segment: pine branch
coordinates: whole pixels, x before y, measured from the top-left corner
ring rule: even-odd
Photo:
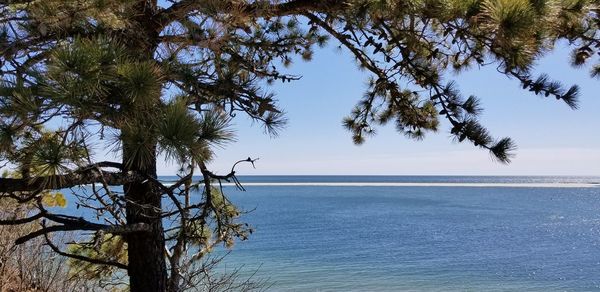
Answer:
[[[546,97],[552,95],[558,100],[562,100],[572,109],[578,109],[578,103],[579,87],[576,85],[571,86],[568,90],[564,91],[563,85],[555,81],[549,81],[549,77],[544,74],[534,80],[528,74],[510,71],[509,74],[518,79],[522,83],[523,89],[527,89],[537,95],[542,95]]]
[[[62,256],[86,262],[93,264],[111,266],[126,270],[129,267],[126,265],[118,262],[108,261],[102,260],[79,255],[65,252],[61,250],[52,242],[47,234],[43,234],[47,245],[56,253]]]
[[[323,12],[333,10],[341,10],[348,6],[348,0],[325,0],[321,1],[315,0],[294,0],[278,4],[270,4],[266,1],[258,1],[248,4],[240,4],[233,1],[223,1],[218,4],[225,11],[238,11],[242,14],[255,18],[272,17],[278,17],[311,12]],[[155,18],[158,25],[161,29],[165,27],[172,22],[184,19],[195,11],[207,6],[208,1],[204,0],[183,0],[158,13]]]
[[[28,218],[17,220],[6,220],[0,221],[0,225],[12,225],[29,223],[41,218],[45,218],[63,225],[59,225],[45,226],[41,229],[37,230],[19,238],[15,242],[16,245],[22,244],[37,237],[50,233],[69,231],[99,231],[119,235],[141,232],[146,232],[150,230],[150,227],[144,223],[139,223],[122,226],[114,226],[90,222],[82,218],[78,218],[70,216],[59,215],[42,212],[41,213]]]
[[[116,186],[129,182],[141,180],[144,177],[134,172],[103,172],[98,171],[97,167],[121,167],[119,163],[103,162],[84,167],[67,174],[35,177],[30,179],[18,178],[0,178],[0,193],[33,192],[43,190],[71,188],[75,186],[92,184],[105,182],[109,185]]]

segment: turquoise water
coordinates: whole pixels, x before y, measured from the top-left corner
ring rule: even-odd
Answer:
[[[568,183],[597,183],[599,178],[523,177],[288,177],[245,177],[241,182],[258,183],[247,187],[247,192],[239,192],[230,187],[225,189],[233,201],[251,212],[243,219],[257,229],[248,241],[238,243],[226,261],[229,267],[244,265],[244,271],[249,273],[259,268],[256,277],[270,279],[273,291],[439,291],[600,291],[600,187],[471,187],[464,183]],[[310,182],[415,182],[426,183],[449,182],[458,184],[450,187],[422,186],[415,187],[393,186],[312,186]],[[304,182],[303,186],[262,186],[266,182],[289,183]]]

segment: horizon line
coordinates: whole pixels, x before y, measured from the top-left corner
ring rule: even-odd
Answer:
[[[416,176],[427,177],[596,177],[600,178],[600,174],[576,174],[572,175],[558,174],[539,174],[535,175],[525,174],[486,174],[482,175],[474,174],[242,174],[238,176],[242,176],[311,176],[375,176],[384,177],[399,176],[412,177]],[[177,174],[158,174],[158,176],[177,176]],[[194,175],[194,177],[201,176],[199,173],[198,175]]]

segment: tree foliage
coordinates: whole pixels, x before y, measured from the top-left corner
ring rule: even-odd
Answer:
[[[294,59],[311,60],[314,50],[330,42],[348,51],[360,69],[369,72],[368,88],[343,123],[358,145],[375,133],[378,125],[393,123],[399,132],[412,139],[422,139],[426,133],[439,130],[442,120],[447,120],[454,139],[486,149],[500,162],[509,163],[515,144],[508,138],[495,139],[476,119],[482,110],[477,96],[465,96],[447,75],[475,66],[495,66],[500,74],[517,81],[525,90],[565,102],[570,108],[577,108],[578,86],[567,87],[545,75],[534,76],[535,62],[560,42],[567,42],[573,50],[572,63],[577,66],[592,62],[591,76],[600,76],[598,24],[598,1],[590,0],[285,0],[203,0],[155,1],[139,0],[0,0],[0,159],[19,176],[0,180],[1,196],[35,206],[39,211],[13,222],[30,223],[44,218],[42,227],[16,241],[21,242],[43,236],[53,232],[84,231],[91,233],[87,242],[79,242],[66,252],[53,245],[60,254],[94,265],[128,270],[133,291],[169,290],[179,292],[189,279],[186,269],[217,245],[231,246],[235,239],[246,239],[253,229],[239,221],[240,212],[230,203],[220,184],[228,180],[243,189],[235,175],[236,165],[253,159],[240,160],[227,175],[217,175],[207,168],[214,148],[234,140],[230,120],[241,113],[264,126],[265,131],[275,136],[287,120],[267,84],[294,81],[301,77],[285,72]],[[77,200],[69,203],[90,210],[97,216],[84,219],[47,208],[48,191],[73,188]],[[179,179],[169,186],[156,179],[157,157],[182,165]],[[122,157],[120,162],[97,161],[105,148]],[[128,249],[126,256],[115,257],[115,248]],[[142,268],[152,268],[153,274],[144,275]],[[60,197],[52,197],[58,206],[64,203]],[[200,181],[192,176],[199,171]]]

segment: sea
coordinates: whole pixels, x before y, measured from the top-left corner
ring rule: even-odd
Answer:
[[[243,220],[256,228],[249,240],[237,243],[223,264],[231,270],[240,267],[244,274],[268,281],[271,291],[600,291],[600,177],[590,177],[371,176],[254,176],[240,178],[247,191],[239,191],[227,185],[225,191],[231,200],[249,213],[243,216]]]
[[[600,291],[600,177],[496,176],[241,176],[240,180],[246,191],[241,191],[230,184],[224,184],[224,194],[245,213],[240,220],[251,225],[255,230],[248,240],[237,242],[231,251],[220,249],[214,253],[228,253],[218,271],[233,271],[239,268],[240,280],[251,276],[253,281],[266,281],[270,291]],[[160,177],[164,183],[172,182],[175,177]]]

